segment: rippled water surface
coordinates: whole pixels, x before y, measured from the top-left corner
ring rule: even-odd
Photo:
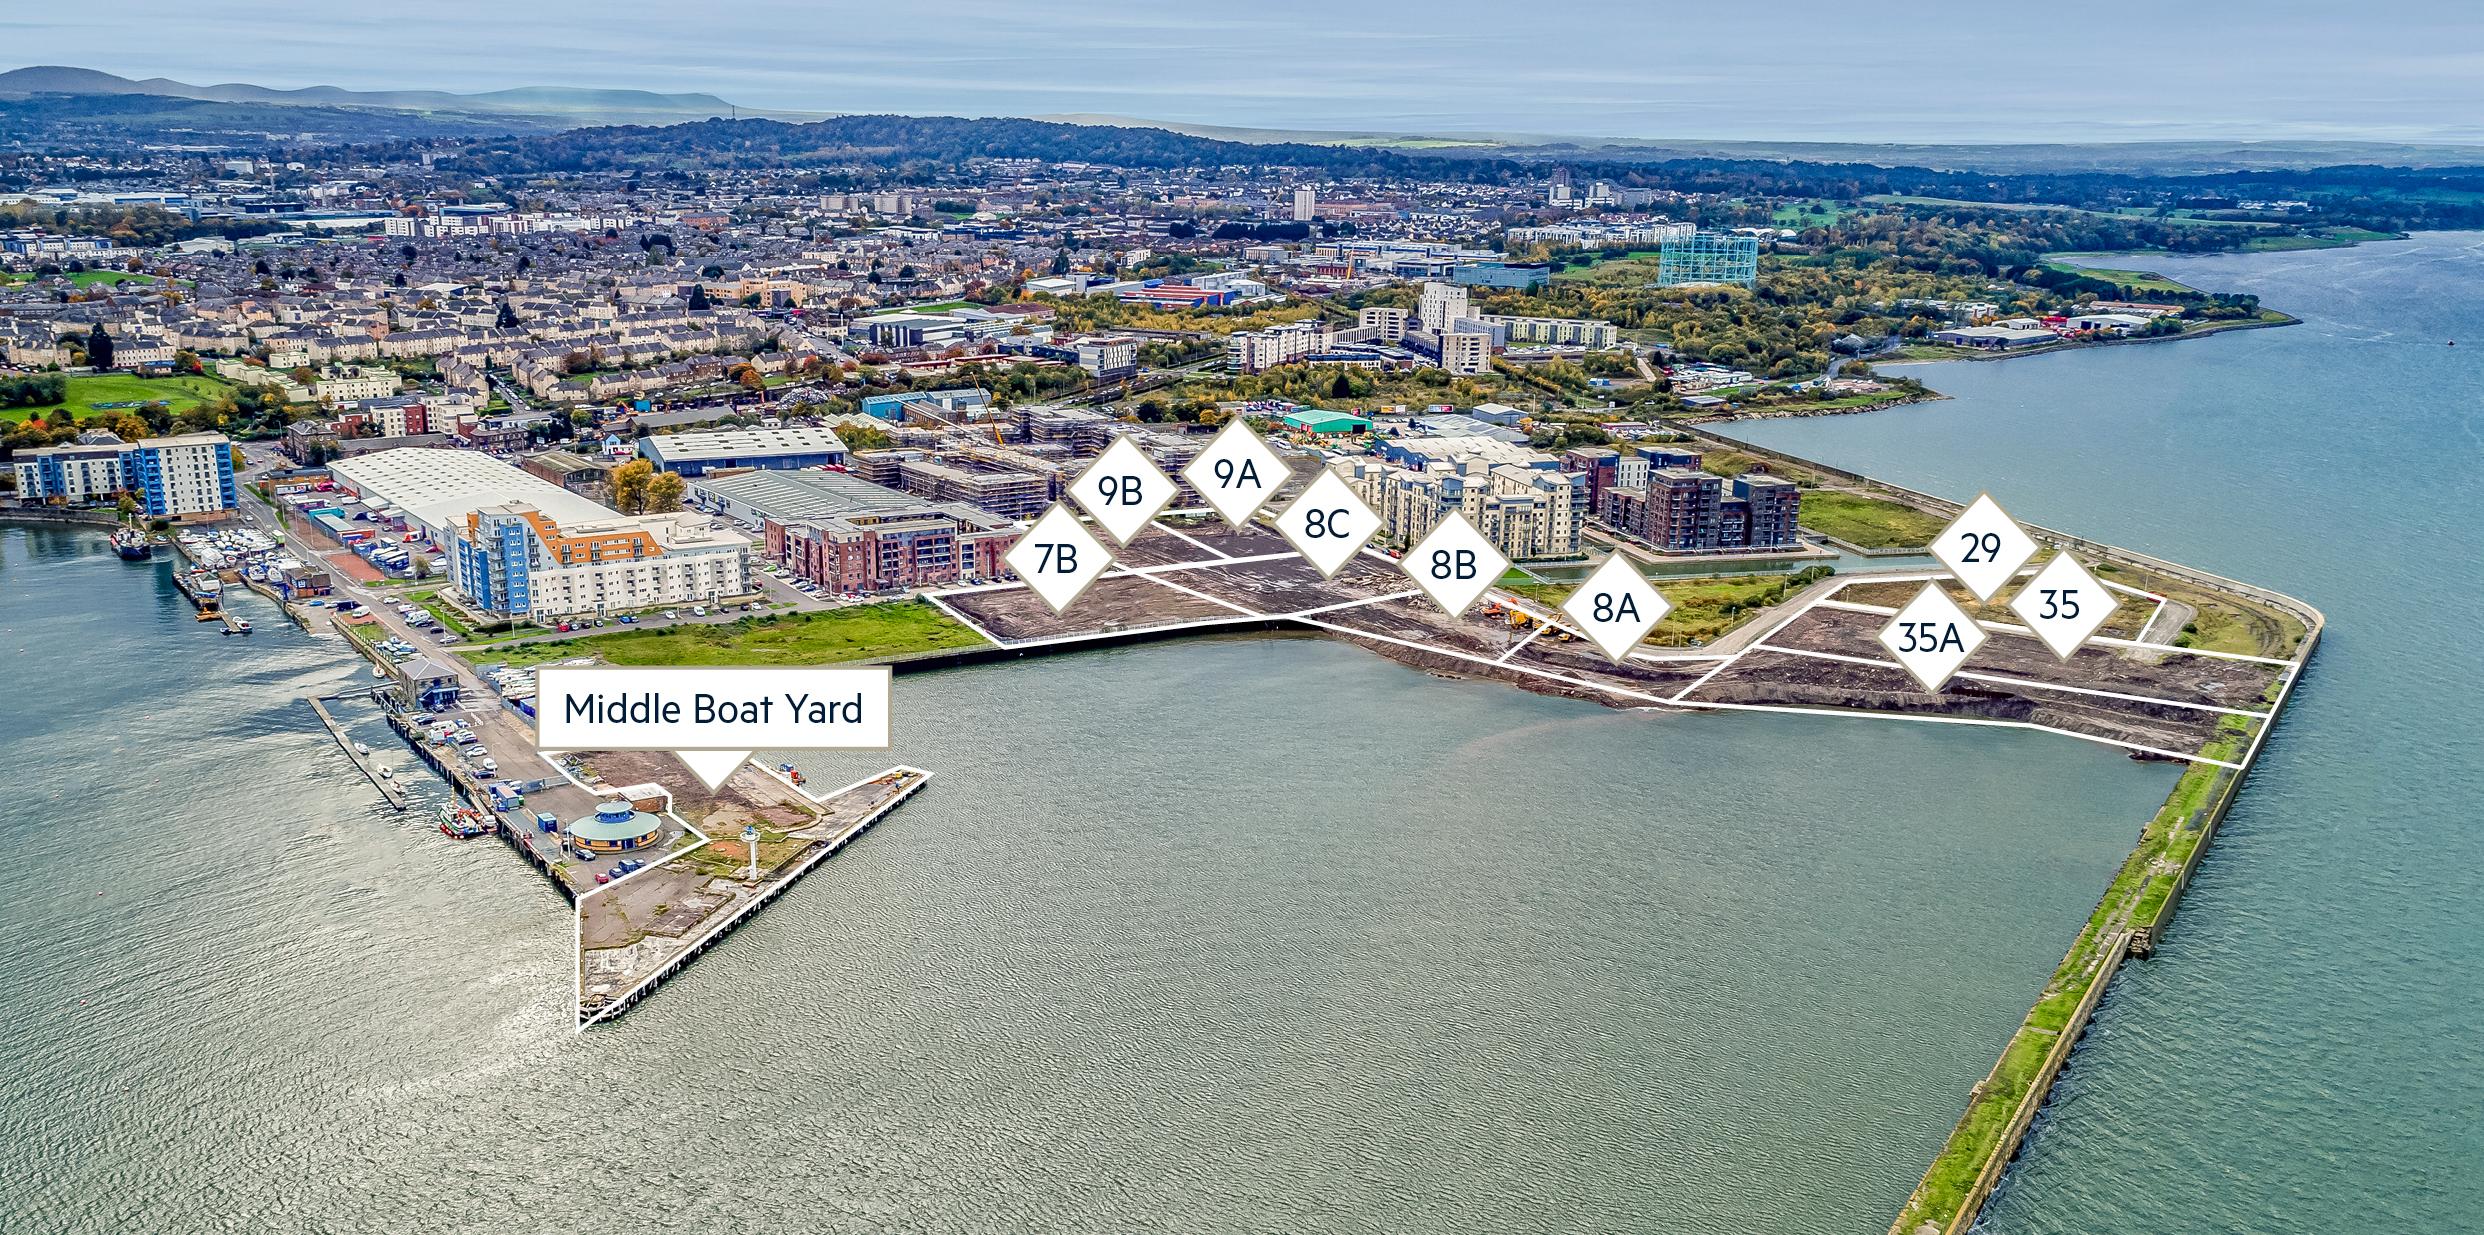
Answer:
[[[833,1231],[1863,1229],[1894,1207],[2171,774],[2045,736],[1793,717],[1655,717],[1435,678],[1318,639],[1214,639],[903,678],[897,756],[936,770],[931,788],[627,1017],[582,1037],[568,1032],[568,911],[536,876],[491,842],[453,842],[383,809],[296,698],[355,683],[352,664],[263,611],[248,641],[197,627],[161,567],[120,563],[91,532],[0,531],[0,644],[12,657],[1,872],[0,1137],[13,1149],[0,1228],[38,1231],[707,1229]],[[878,770],[881,761],[810,758],[821,784]]]
[[[1796,716],[1655,717],[1434,678],[1315,639],[1207,639],[901,679],[898,757],[936,771],[924,793],[624,1019],[582,1037],[569,1032],[568,910],[536,876],[491,842],[455,843],[381,807],[297,699],[356,683],[354,663],[256,609],[257,636],[226,640],[192,623],[163,566],[120,563],[93,533],[0,528],[0,801],[1,1230],[14,1231],[1882,1231],[2172,774],[2047,736]],[[2160,957],[2125,976],[1991,1220],[2002,1231],[2476,1229],[2479,1089],[2476,780],[2477,365],[2484,352],[2475,236],[2179,265],[2184,277],[2260,291],[2310,326],[1929,371],[1956,401],[1874,417],[1750,427],[1751,435],[1950,493],[1992,488],[2022,513],[2293,590],[2328,609],[2337,626]],[[825,784],[880,766],[841,755],[806,760]]]
[[[1871,417],[1735,426],[1741,436],[1931,490],[1966,496],[1988,488],[2020,515],[2280,588],[2322,607],[2332,630],[2154,961],[2126,970],[1985,1226],[1998,1232],[2484,1230],[2484,1036],[2473,1007],[2484,986],[2484,716],[2477,616],[2484,586],[2484,233],[2439,233],[2404,242],[2288,255],[2113,258],[2208,288],[2250,292],[2306,321],[2284,329],[1913,370],[1955,399]]]

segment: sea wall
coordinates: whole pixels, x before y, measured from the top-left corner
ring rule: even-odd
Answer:
[[[115,512],[90,509],[23,507],[12,507],[0,510],[0,522],[16,522],[59,525],[64,524],[109,528],[117,526],[120,522]]]

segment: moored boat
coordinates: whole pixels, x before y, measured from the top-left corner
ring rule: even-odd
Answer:
[[[480,812],[472,808],[454,808],[443,804],[437,814],[437,828],[445,835],[461,839],[468,839],[486,834],[490,829]]]
[[[151,558],[152,546],[144,533],[136,529],[124,527],[113,532],[110,539],[119,556],[124,560],[139,561]]]

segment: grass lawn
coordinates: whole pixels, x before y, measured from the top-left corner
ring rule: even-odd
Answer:
[[[2043,264],[2049,269],[2110,281],[2132,293],[2177,293],[2197,290],[2178,281],[2150,272],[2101,266],[2088,265],[2085,259],[2107,255],[2073,254],[2049,255]]]
[[[1802,493],[1799,520],[1803,528],[1867,549],[1925,547],[1946,525],[1947,521],[1896,501],[1843,491],[1815,490]]]
[[[1672,607],[1644,641],[1659,647],[1701,646],[1744,624],[1808,584],[1809,579],[1779,574],[1650,580]],[[1503,589],[1555,610],[1580,586],[1572,583],[1538,583],[1514,572],[1502,581]]]
[[[476,638],[476,632],[459,614],[455,609],[437,599],[439,588],[435,587],[406,593],[406,599],[427,611],[438,620],[461,641],[470,641]]]
[[[1632,251],[1620,257],[1600,258],[1581,264],[1571,265],[1554,274],[1554,281],[1596,284],[1617,287],[1633,288],[1652,283],[1659,275],[1660,251],[1648,249]]]
[[[69,376],[65,403],[39,407],[11,408],[0,412],[0,421],[19,422],[66,405],[79,420],[94,414],[95,404],[163,402],[175,413],[223,396],[232,387],[217,379],[200,376],[146,378],[125,374]]]
[[[125,282],[150,283],[157,281],[152,275],[122,271],[90,271],[68,273],[67,278],[78,288],[87,288],[100,285],[116,286]],[[0,284],[32,283],[36,277],[32,272],[0,273]]]
[[[926,602],[907,601],[827,611],[747,617],[730,623],[685,625],[661,629],[619,629],[585,638],[465,649],[461,654],[477,662],[504,662],[513,666],[538,665],[592,654],[615,666],[819,664],[883,658],[936,650],[980,646],[986,641]]]
[[[1814,226],[1830,226],[1847,214],[1854,212],[1854,207],[1824,200],[1808,200],[1782,203],[1773,208],[1771,224],[1779,228],[1801,229]]]

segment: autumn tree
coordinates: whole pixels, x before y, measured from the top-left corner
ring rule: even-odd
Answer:
[[[608,481],[613,504],[621,512],[631,514],[644,513],[648,508],[655,475],[652,463],[643,459],[626,463],[615,469]]]

